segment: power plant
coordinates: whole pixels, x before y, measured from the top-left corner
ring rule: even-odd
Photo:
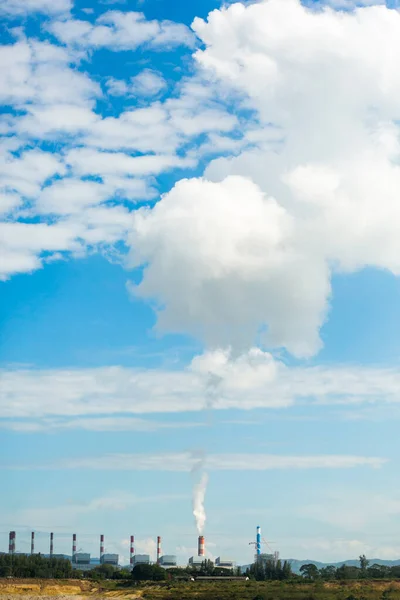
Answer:
[[[49,554],[46,556],[57,558],[64,558],[70,560],[73,568],[81,570],[89,570],[100,564],[105,564],[119,567],[119,554],[106,553],[105,538],[104,534],[100,534],[99,541],[99,559],[92,559],[90,554],[77,549],[77,533],[72,533],[72,549],[71,556],[54,553],[54,533],[50,532]],[[156,552],[155,563],[164,568],[177,567],[177,560],[175,555],[168,554],[162,555],[162,541],[161,536],[157,536],[156,541]],[[254,559],[255,562],[260,561],[277,560],[279,556],[277,552],[269,554],[263,554],[261,550],[263,544],[269,544],[261,538],[261,528],[257,525],[255,542],[248,543],[255,546],[256,553]],[[134,535],[131,534],[129,548],[129,566],[132,568],[139,564],[153,564],[150,555],[146,554],[136,554],[134,545],[135,541]],[[199,534],[197,542],[197,556],[189,557],[188,565],[199,570],[202,566],[206,557],[205,542],[205,537]],[[231,569],[237,564],[234,561],[219,557],[215,561],[215,566],[222,568]],[[16,531],[10,531],[9,536],[9,554],[16,554]],[[35,554],[35,532],[32,530],[30,538],[30,555]]]
[[[261,527],[257,525],[256,532],[256,542],[249,542],[249,545],[254,545],[255,547],[256,553],[254,557],[254,562],[263,563],[270,561],[274,561],[276,562],[279,558],[279,553],[271,551],[271,553],[262,553],[261,548],[263,544],[269,547],[269,544],[265,540],[261,538]]]

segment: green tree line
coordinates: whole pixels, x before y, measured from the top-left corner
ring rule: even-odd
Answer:
[[[275,560],[269,560],[265,562],[256,562],[247,570],[246,574],[251,578],[253,578],[258,581],[282,581],[290,579],[292,576],[291,564],[287,561]]]
[[[331,565],[318,569],[316,565],[312,563],[306,564],[300,568],[300,572],[304,580],[311,581],[358,580],[362,579],[375,580],[393,580],[400,579],[400,565],[394,566],[390,566],[380,565],[375,563],[371,565],[365,555],[359,556],[359,566],[344,565],[337,567]]]
[[[31,578],[47,578],[64,579],[82,577],[96,580],[107,579],[131,579],[135,581],[159,581],[184,578],[189,578],[196,575],[209,576],[221,576],[240,575],[238,569],[224,569],[217,567],[209,560],[205,560],[200,568],[194,569],[190,567],[182,568],[177,567],[166,570],[157,565],[138,565],[131,569],[118,569],[110,565],[99,565],[88,571],[73,570],[69,560],[60,558],[48,558],[39,554],[31,555],[15,554],[0,554],[0,577]],[[283,581],[291,579],[296,579],[311,582],[321,581],[368,580],[400,580],[400,566],[388,566],[370,563],[364,555],[359,559],[359,566],[343,565],[339,567],[329,566],[318,569],[316,565],[312,563],[303,565],[300,570],[300,576],[293,575],[290,563],[286,561],[271,561],[255,563],[247,570],[246,575],[251,579],[259,581]]]
[[[29,555],[24,555],[0,554],[0,577],[35,578],[51,578],[62,579],[72,577],[73,571],[70,561],[66,559],[54,558],[47,558],[39,554]]]

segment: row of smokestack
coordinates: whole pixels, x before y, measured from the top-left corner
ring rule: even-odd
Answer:
[[[12,530],[9,534],[9,553],[14,554],[16,550],[16,532]],[[75,556],[77,552],[77,535],[73,533],[72,540],[72,556]],[[133,534],[130,538],[130,563],[133,564],[134,550],[134,538]],[[100,534],[100,559],[105,553],[105,549],[104,540],[105,542],[104,534]],[[50,534],[50,556],[53,556],[54,552],[54,534],[52,531]],[[31,554],[34,554],[35,550],[35,532],[31,532]],[[157,561],[159,561],[161,550],[161,537],[157,537]]]
[[[16,550],[16,531],[11,531],[9,535],[9,553],[14,554]],[[205,554],[205,543],[204,536],[199,536],[198,541],[198,556],[202,558]],[[130,564],[133,565],[134,559],[134,536],[131,534],[130,541]],[[72,556],[74,557],[77,552],[77,535],[73,533],[72,544]],[[161,553],[161,537],[157,536],[157,563],[160,563]],[[103,533],[100,536],[100,558],[104,555],[105,551],[104,541],[105,539]],[[54,533],[50,533],[50,556],[53,556],[54,552]],[[31,532],[31,554],[34,554],[35,548],[35,532]]]
[[[9,553],[13,555],[16,551],[16,532],[12,530],[9,534]],[[35,532],[31,532],[31,554],[35,554]],[[50,556],[52,556],[54,552],[54,534],[50,532]]]

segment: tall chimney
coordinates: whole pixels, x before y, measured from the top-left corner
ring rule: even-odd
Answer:
[[[100,563],[102,563],[104,554],[104,536],[102,533],[100,536]]]
[[[259,556],[261,553],[261,530],[260,526],[257,526],[256,543],[256,554]]]
[[[134,537],[135,536],[131,535],[130,540],[130,565],[133,566],[134,558]]]
[[[73,534],[72,552],[72,561],[75,562],[76,550],[77,537],[76,534]]]
[[[34,553],[35,539],[35,533],[33,532],[31,532],[31,555],[35,554]]]
[[[159,535],[157,538],[157,564],[161,563],[160,562],[161,554],[161,538]]]
[[[11,531],[9,535],[9,552],[10,554],[14,554],[15,553],[16,545],[16,535],[15,531]]]
[[[54,553],[54,533],[50,533],[50,557],[52,557]]]
[[[200,557],[204,557],[205,553],[205,543],[204,536],[199,536],[198,541],[198,556]]]

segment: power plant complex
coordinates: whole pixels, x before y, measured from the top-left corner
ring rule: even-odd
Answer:
[[[58,554],[54,553],[54,534],[52,531],[49,535],[49,557],[69,559],[74,569],[83,570],[89,570],[99,565],[111,565],[117,568],[121,567],[118,554],[107,553],[105,550],[105,537],[102,533],[99,538],[99,558],[91,558],[90,553],[86,553],[81,551],[77,551],[77,533],[72,534],[72,555]],[[135,554],[135,538],[133,534],[130,537],[129,556],[129,564],[130,568],[134,568],[137,564],[156,564],[165,569],[172,568],[177,566],[177,559],[175,555],[162,553],[161,537],[157,535],[156,542],[156,558],[153,562],[149,554]],[[278,560],[278,553],[264,554],[261,551],[262,543],[266,544],[265,540],[261,540],[261,528],[257,525],[256,534],[256,541],[248,543],[255,546],[256,553],[254,558],[255,562],[273,560]],[[188,561],[188,566],[197,569],[201,567],[206,557],[205,542],[205,536],[199,535],[197,542],[197,556],[190,557]],[[221,557],[215,558],[215,566],[222,568],[231,569],[236,566],[236,562]],[[9,536],[9,554],[17,554],[16,543],[16,531],[10,531]],[[30,543],[30,555],[35,554],[35,532],[31,532]]]

